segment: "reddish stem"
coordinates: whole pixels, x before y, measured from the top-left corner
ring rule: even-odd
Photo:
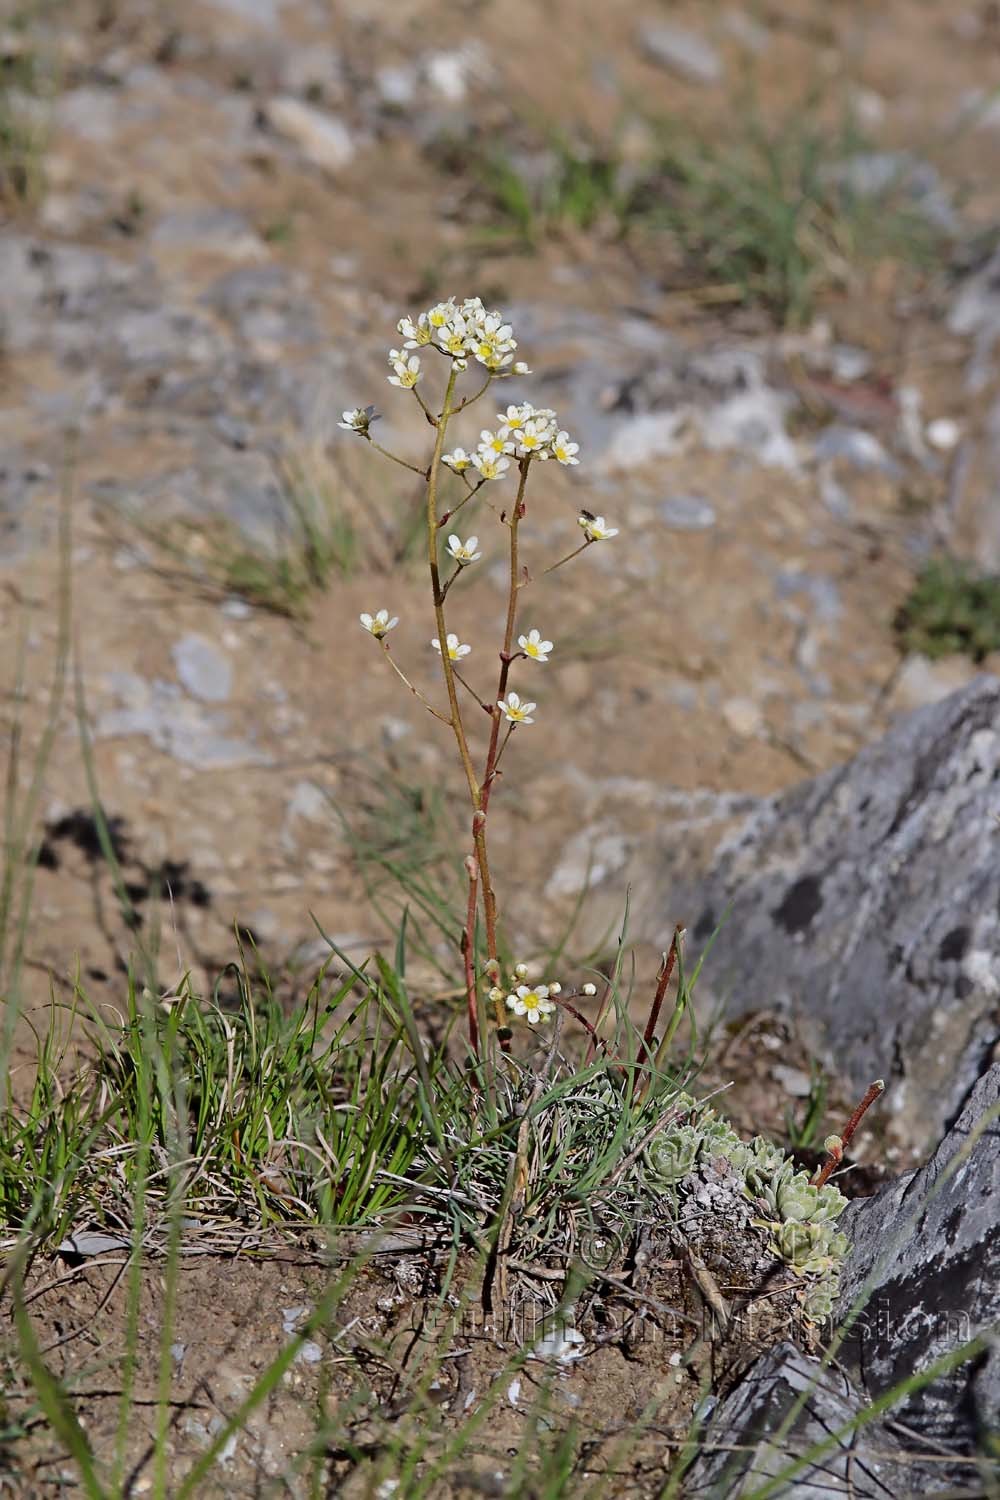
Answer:
[[[658,976],[658,980],[642,1040],[642,1062],[652,1062],[652,1046],[663,1002],[677,959],[684,924],[677,923],[675,928],[670,947],[663,957]],[[639,1088],[641,1068],[637,1067],[632,1079],[632,1095],[633,1101]]]
[[[829,1150],[828,1159],[810,1181],[813,1186],[819,1188],[823,1187],[836,1167],[843,1158],[844,1151],[857,1129],[866,1112],[885,1090],[885,1082],[880,1079],[872,1083],[861,1101],[852,1114],[838,1140],[838,1144]]]
[[[465,864],[469,882],[469,889],[466,924],[462,939],[467,997],[469,1034],[471,1046],[476,1058],[480,1059],[477,1004],[477,991],[474,964],[474,942],[479,873],[478,863],[473,853],[466,857]]]
[[[683,924],[677,923],[675,928],[670,947],[663,959],[658,977],[658,981],[643,1038],[644,1051],[649,1055],[656,1030],[662,1005],[676,962]]]

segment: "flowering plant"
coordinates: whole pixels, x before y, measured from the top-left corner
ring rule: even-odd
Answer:
[[[340,426],[368,442],[378,453],[419,475],[425,484],[427,556],[436,633],[430,641],[440,660],[447,707],[434,706],[413,684],[391,656],[388,634],[399,622],[386,607],[360,616],[361,626],[373,636],[400,679],[453,734],[471,805],[471,848],[466,859],[468,898],[462,943],[470,1043],[481,1056],[485,1000],[504,1051],[509,1048],[508,1018],[520,1017],[531,1027],[552,1017],[558,1003],[578,1014],[571,1003],[574,993],[593,994],[593,984],[562,995],[559,983],[529,987],[526,966],[517,964],[506,987],[501,983],[496,898],[489,869],[489,807],[504,753],[515,730],[534,724],[537,705],[510,685],[518,662],[547,664],[555,646],[536,625],[518,635],[519,593],[532,580],[521,558],[519,530],[526,513],[528,480],[534,466],[551,461],[567,468],[579,465],[579,448],[553,410],[526,402],[505,404],[471,449],[446,446],[451,422],[504,378],[531,374],[528,366],[514,357],[518,342],[501,312],[488,310],[479,297],[439,302],[414,318],[403,316],[396,326],[403,343],[389,351],[390,385],[413,396],[434,432],[433,452],[423,465],[397,455],[374,440],[371,429],[378,416],[372,405],[345,411]],[[495,690],[488,697],[477,694],[460,671],[472,649],[449,624],[450,592],[455,580],[482,557],[478,536],[449,531],[443,555],[438,536],[467,507],[475,506],[487,484],[514,484],[513,498],[495,513],[507,533],[507,608],[499,650]],[[547,574],[595,544],[617,536],[617,528],[583,510],[577,516],[584,540],[544,570]],[[471,700],[491,718],[483,768],[476,767],[464,712]],[[444,388],[439,405],[426,395],[428,368],[439,359]],[[463,488],[456,502],[441,506],[443,475],[455,476]],[[459,381],[478,365],[482,379],[466,394],[459,396]],[[487,956],[479,963],[475,943],[477,917],[481,911]]]

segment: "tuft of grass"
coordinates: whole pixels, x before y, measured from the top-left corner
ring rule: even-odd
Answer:
[[[285,512],[285,532],[282,550],[276,556],[247,547],[229,549],[220,545],[209,563],[223,588],[260,607],[297,619],[306,612],[310,595],[325,590],[334,576],[351,577],[358,565],[362,550],[359,535],[345,497],[329,470],[313,456],[300,454],[287,460],[281,472]]]
[[[808,1151],[818,1146],[823,1137],[823,1127],[826,1111],[828,1088],[828,1080],[820,1064],[813,1060],[811,1067],[810,1090],[802,1104],[801,1113],[797,1114],[791,1107],[786,1107],[785,1114],[786,1133],[790,1145],[795,1149]]]
[[[278,540],[274,547],[249,542],[226,523],[208,525],[178,520],[165,524],[149,522],[136,507],[127,509],[128,524],[162,560],[156,570],[167,579],[197,584],[213,598],[236,595],[258,608],[299,622],[308,618],[312,600],[337,578],[349,578],[368,557],[355,516],[355,502],[348,488],[317,451],[298,451],[283,462],[278,469],[282,507]],[[116,523],[106,511],[108,524],[117,530]]]
[[[405,912],[410,947],[449,983],[453,982],[461,932],[460,912],[464,881],[457,826],[450,806],[439,786],[419,779],[390,760],[371,775],[363,773],[352,781],[345,797],[330,801],[362,880],[368,902],[389,931],[397,930]]]
[[[911,168],[902,156],[898,172],[878,191],[865,190],[851,172],[851,162],[875,147],[847,113],[839,125],[830,125],[815,97],[778,119],[766,118],[750,91],[733,108],[725,128],[708,130],[690,120],[645,111],[651,143],[644,160],[626,160],[615,145],[577,144],[552,131],[534,155],[464,144],[439,158],[444,169],[473,174],[475,195],[486,204],[495,228],[530,249],[569,227],[587,233],[599,228],[626,237],[638,232],[670,237],[676,276],[712,300],[762,306],[782,322],[795,325],[809,320],[820,298],[850,290],[873,264],[887,259],[926,269],[940,252],[943,232],[930,223],[912,194]]]
[[[600,225],[620,233],[627,210],[628,198],[622,187],[622,168],[615,151],[603,151],[589,144],[577,145],[554,133],[531,163],[503,149],[492,147],[475,152],[472,164],[478,186],[498,230],[535,249],[542,240],[568,228],[589,232]]]
[[[20,205],[30,207],[36,205],[44,190],[44,155],[47,142],[49,105],[54,89],[54,78],[49,56],[51,44],[41,45],[42,21],[52,21],[51,6],[44,0],[28,0],[6,18],[4,32],[0,39],[0,204],[10,210]]]
[[[836,129],[825,124],[816,101],[770,123],[750,100],[733,112],[739,130],[720,137],[693,132],[688,121],[667,117],[653,122],[656,144],[652,169],[637,189],[631,211],[634,218],[672,235],[687,273],[701,285],[730,288],[732,300],[762,305],[783,322],[799,325],[809,319],[819,297],[849,289],[866,267],[886,258],[927,266],[940,246],[940,236],[910,197],[905,166],[879,193],[860,191],[848,169],[852,158],[873,148],[848,116]]]
[[[918,652],[932,659],[963,653],[979,664],[992,652],[1000,651],[1000,576],[983,574],[958,559],[943,556],[931,560],[924,566],[895,618],[895,629],[900,649],[906,652]]]
[[[113,1026],[79,999],[75,1021],[87,1034],[93,1058],[68,1085],[62,1077],[51,1026],[39,1044],[33,1090],[23,1104],[11,1103],[0,1117],[0,1212],[10,1233],[31,1232],[36,1241],[67,1234],[69,1227],[132,1232],[140,1202],[144,1244],[162,1246],[169,1201],[178,1196],[187,1214],[209,1225],[236,1218],[255,1223],[262,1232],[290,1223],[361,1224],[412,1197],[415,1162],[429,1161],[451,1108],[467,1112],[468,1084],[438,1056],[428,1063],[413,1051],[414,1030],[402,984],[387,968],[371,979],[357,968],[333,982],[320,973],[304,1003],[285,1016],[263,979],[252,985],[245,967],[235,966],[238,988],[234,1005],[197,996],[185,981],[171,994],[156,998],[131,982],[121,1023]],[[433,1093],[434,1113],[422,1103]]]

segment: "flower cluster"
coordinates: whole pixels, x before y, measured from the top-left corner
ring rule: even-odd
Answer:
[[[529,374],[531,370],[522,362],[513,363],[513,354],[517,347],[510,325],[499,311],[487,311],[480,297],[469,297],[458,303],[453,297],[435,305],[419,315],[416,321],[407,316],[400,319],[396,327],[404,340],[404,349],[414,349],[433,345],[452,359],[456,370],[466,370],[470,359],[474,359],[494,375]]]
[[[511,991],[507,993],[495,983],[489,992],[489,999],[495,1003],[504,1003],[515,1016],[524,1018],[532,1026],[548,1019],[555,1011],[555,1003],[549,996],[557,996],[561,991],[562,985],[555,980],[547,985],[526,983],[528,976],[527,964],[519,963],[514,966],[510,979]],[[499,977],[498,965],[493,971]]]
[[[482,429],[476,450],[470,454],[460,447],[443,456],[443,462],[460,474],[470,467],[475,467],[483,478],[499,478],[508,470],[513,459],[537,458],[544,461],[554,457],[559,464],[567,466],[578,464],[579,444],[571,440],[567,431],[559,427],[557,415],[551,408],[535,408],[531,403],[507,406],[505,412],[497,414],[495,429]]]

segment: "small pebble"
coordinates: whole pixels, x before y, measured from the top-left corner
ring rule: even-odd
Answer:
[[[926,430],[926,439],[931,446],[940,451],[949,451],[957,446],[961,438],[961,429],[958,423],[949,418],[938,418],[928,424]]]

